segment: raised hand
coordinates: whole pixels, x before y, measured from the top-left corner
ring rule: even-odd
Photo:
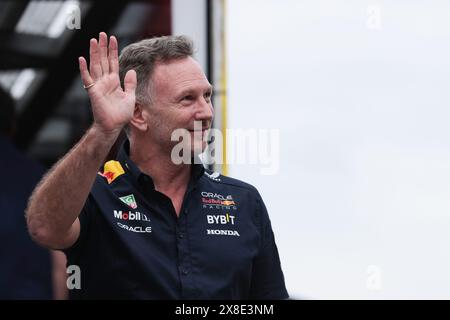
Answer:
[[[90,63],[88,71],[86,59],[83,57],[79,57],[79,65],[81,77],[85,88],[88,92],[91,102],[94,120],[94,126],[96,126],[105,133],[117,133],[129,122],[132,117],[135,105],[135,91],[137,83],[136,73],[133,69],[126,73],[124,81],[124,88],[122,89],[119,76],[118,47],[117,39],[113,36],[110,37],[109,46],[106,33],[100,32],[98,42],[94,38],[90,40]]]

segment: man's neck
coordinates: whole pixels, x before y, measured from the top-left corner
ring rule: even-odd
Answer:
[[[191,171],[191,164],[185,164],[175,165],[172,161],[169,153],[162,152],[151,148],[148,149],[138,148],[130,141],[130,158],[139,168],[143,172],[151,177],[155,186],[155,189],[166,194],[170,194],[185,191],[189,182]]]

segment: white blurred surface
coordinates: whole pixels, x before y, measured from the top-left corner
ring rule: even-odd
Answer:
[[[227,0],[229,128],[278,128],[280,132],[280,169],[277,175],[261,175],[259,165],[230,165],[230,175],[254,184],[261,192],[271,216],[289,292],[295,298],[328,299],[450,298],[450,196],[450,10],[450,1],[282,0]]]

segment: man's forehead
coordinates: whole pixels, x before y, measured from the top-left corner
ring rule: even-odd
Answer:
[[[168,62],[160,62],[155,65],[153,76],[153,81],[155,88],[162,89],[166,88],[175,89],[182,89],[191,86],[204,86],[208,87],[210,84],[199,64],[193,58],[189,57],[187,58],[179,59]]]

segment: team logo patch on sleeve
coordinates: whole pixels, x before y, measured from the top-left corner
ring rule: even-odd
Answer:
[[[121,166],[120,162],[113,160],[112,160],[105,163],[103,173],[99,172],[99,174],[107,179],[109,185],[110,184],[116,179],[116,178],[125,173],[122,166]]]
[[[128,195],[123,197],[120,197],[119,199],[133,209],[136,209],[137,207],[137,203],[135,199],[133,194]]]

